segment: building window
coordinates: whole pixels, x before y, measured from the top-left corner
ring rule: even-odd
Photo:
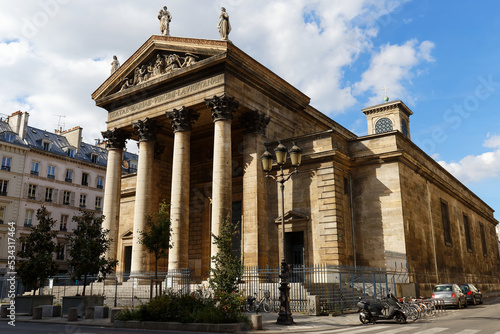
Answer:
[[[81,208],[85,208],[86,207],[86,203],[87,195],[83,194],[81,194],[80,197],[80,206]]]
[[[71,170],[66,170],[66,174],[65,179],[66,182],[72,183],[73,171]]]
[[[393,130],[393,125],[391,120],[387,118],[381,118],[376,122],[375,129],[375,133],[377,134],[382,133],[389,132]]]
[[[8,142],[12,142],[10,143],[14,142],[14,135],[12,134],[8,133],[6,134],[5,135],[5,140]]]
[[[67,227],[68,217],[70,216],[66,215],[61,215],[60,227],[60,231],[67,231]]]
[[[43,150],[48,151],[50,150],[50,143],[48,142],[43,142]]]
[[[3,157],[2,159],[2,163],[1,170],[8,171],[12,170],[11,169],[11,158],[9,157]]]
[[[47,178],[51,179],[55,179],[56,167],[54,166],[49,165],[48,167]]]
[[[481,222],[480,224],[480,228],[481,240],[483,254],[486,258],[487,256],[487,246],[485,233],[484,226]]]
[[[28,189],[28,193],[27,195],[28,199],[35,200],[36,198],[36,192],[37,186],[32,184],[29,184]]]
[[[97,163],[98,161],[98,156],[97,154],[93,154],[92,153],[91,158],[92,163]]]
[[[63,243],[58,243],[57,246],[57,251],[56,260],[64,260],[65,258],[65,244]]]
[[[103,189],[103,177],[99,176],[97,178],[97,185],[96,185],[98,189]]]
[[[32,162],[31,165],[31,172],[29,172],[33,175],[34,175],[38,176],[39,174],[39,162]]]
[[[101,211],[102,207],[102,197],[96,197],[95,204],[95,210],[100,211]]]
[[[347,177],[345,177],[343,178],[344,182],[344,194],[347,195],[349,194],[349,187],[350,189],[349,181]]]
[[[408,137],[408,128],[407,124],[405,120],[401,120],[401,126],[402,132],[404,136]]]
[[[47,202],[51,203],[53,201],[53,197],[54,189],[52,188],[46,188],[45,197],[45,202]]]
[[[470,253],[471,252],[473,251],[472,246],[472,242],[470,232],[470,226],[468,218],[468,217],[464,212],[463,217],[464,228],[466,243],[467,249]]]
[[[0,180],[0,196],[7,196],[8,186],[8,180]]]
[[[89,174],[85,173],[82,173],[82,177],[81,184],[85,186],[89,186],[88,185]]]
[[[24,226],[27,227],[31,227],[32,225],[34,211],[30,209],[27,209],[25,213],[25,217]]]
[[[71,192],[69,191],[64,191],[63,194],[63,199],[62,204],[65,205],[70,205]]]
[[[441,200],[441,209],[443,225],[444,236],[445,244],[449,246],[452,246],[451,228],[450,223],[448,205],[445,201]]]
[[[5,208],[6,207],[0,206],[0,224],[4,224]]]
[[[74,157],[75,150],[73,149],[68,149],[68,156],[72,158]]]

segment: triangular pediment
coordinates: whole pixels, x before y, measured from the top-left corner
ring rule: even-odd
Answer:
[[[128,231],[124,233],[121,235],[121,239],[129,239],[133,237],[133,232],[132,230],[128,230]]]
[[[285,223],[303,222],[309,220],[309,216],[308,216],[296,211],[291,210],[287,212],[286,212],[284,216],[285,218]],[[274,221],[276,224],[281,223],[281,216],[277,217]]]
[[[128,59],[92,94],[92,98],[96,101],[104,99],[115,95],[118,96],[126,95],[144,87],[153,86],[159,83],[177,76],[181,76],[192,70],[196,70],[214,62],[214,57],[219,58],[223,57],[227,51],[227,42],[223,41],[207,40],[166,36],[153,36],[145,43]]]

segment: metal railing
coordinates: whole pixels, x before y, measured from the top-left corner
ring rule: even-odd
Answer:
[[[369,300],[376,301],[389,292],[396,294],[396,283],[407,283],[408,277],[404,271],[393,271],[371,268],[336,267],[317,265],[309,266],[294,267],[290,278],[290,304],[292,312],[306,312],[308,308],[308,296],[318,296],[322,313],[342,313],[346,310],[355,308],[359,297]],[[93,276],[87,280],[86,295],[103,295],[107,306],[136,306],[149,300],[163,293],[168,290],[183,293],[191,293],[199,289],[201,285],[207,286],[207,282],[193,283],[194,274],[188,268],[173,272],[161,272],[156,279],[154,273],[144,273],[131,277],[127,275],[109,275],[102,281]],[[255,293],[260,296],[263,290],[269,290],[273,309],[278,312],[279,306],[279,297],[280,267],[269,267],[267,268],[245,268],[239,289],[246,297]],[[54,295],[54,303],[61,303],[63,297],[82,294],[83,288],[83,281],[76,281],[65,275],[52,277],[52,289],[49,282],[45,282],[44,287],[36,294]],[[0,277],[0,301],[7,298],[7,278]],[[18,283],[16,294],[31,293]]]

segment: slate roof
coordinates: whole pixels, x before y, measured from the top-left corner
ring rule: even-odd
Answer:
[[[0,121],[0,141],[10,142],[11,143],[22,146],[27,146],[19,136],[16,132],[14,132],[8,123],[3,121]]]
[[[68,157],[70,148],[76,150],[73,158],[82,161],[90,163],[94,163],[92,160],[92,154],[98,154],[96,165],[107,166],[107,150],[103,148],[82,142],[79,148],[71,146],[68,141],[64,136],[43,130],[28,126],[26,131],[25,142],[31,148],[44,150],[43,141],[49,142],[49,149],[45,151]]]

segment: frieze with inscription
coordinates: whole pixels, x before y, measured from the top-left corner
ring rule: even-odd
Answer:
[[[141,111],[145,109],[153,107],[174,99],[189,95],[198,91],[216,86],[224,82],[224,73],[186,86],[185,86],[145,100],[111,112],[108,115],[108,120],[110,120],[133,113]]]
[[[164,75],[169,74],[177,70],[191,66],[197,63],[199,56],[191,53],[184,53],[184,55],[180,55],[176,53],[171,53],[167,54],[163,53],[158,53],[154,61],[136,67],[133,73],[133,78],[127,77],[123,79],[120,91],[122,91],[134,86],[146,82],[151,79]]]

